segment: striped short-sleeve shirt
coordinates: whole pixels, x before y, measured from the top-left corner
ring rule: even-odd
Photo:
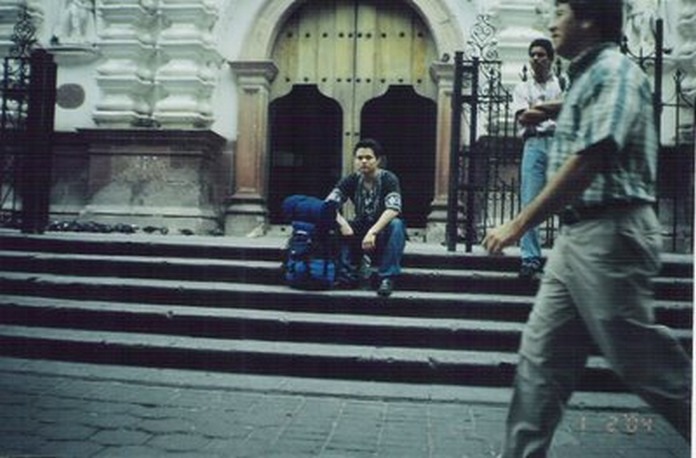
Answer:
[[[658,141],[653,117],[652,94],[649,81],[642,69],[621,53],[615,45],[605,44],[591,50],[574,61],[569,68],[571,83],[558,118],[554,141],[549,152],[549,165],[547,171],[549,179],[574,154],[582,154],[588,151],[606,156],[602,170],[582,195],[580,205],[592,206],[618,201],[638,201],[655,202],[655,195]],[[589,149],[599,144],[602,148]]]

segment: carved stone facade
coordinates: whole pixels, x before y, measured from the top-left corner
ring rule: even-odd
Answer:
[[[175,128],[209,128],[213,121],[211,98],[222,61],[212,40],[212,30],[219,14],[213,3],[208,1],[154,0],[103,0],[96,11],[100,19],[99,44],[105,58],[97,69],[97,80],[103,93],[102,99],[95,109],[94,119],[99,126],[120,128],[129,126]]]
[[[682,4],[679,10],[678,21],[676,25],[677,40],[675,44],[674,57],[677,67],[684,73],[683,88],[685,93],[693,105],[696,101],[696,0],[681,0]]]
[[[81,103],[61,103],[57,109],[56,128],[72,137],[66,145],[58,145],[62,156],[81,157],[91,184],[82,200],[83,210],[72,204],[66,215],[78,216],[82,210],[92,215],[129,218],[144,214],[155,215],[165,199],[175,199],[176,178],[160,180],[169,191],[138,204],[113,205],[119,193],[108,193],[108,181],[119,182],[125,175],[106,173],[120,168],[125,156],[134,162],[123,170],[136,170],[153,156],[175,166],[156,169],[177,176],[172,167],[183,167],[197,176],[184,173],[198,197],[189,200],[183,214],[205,213],[194,226],[209,229],[215,220],[227,234],[264,234],[268,226],[267,209],[269,154],[269,119],[270,87],[279,70],[272,59],[276,37],[291,13],[310,0],[53,0],[27,0],[40,32],[39,43],[55,53],[59,66],[59,85],[81,94]],[[519,79],[530,40],[546,34],[553,7],[552,0],[402,0],[403,7],[413,10],[425,25],[441,60],[427,63],[435,94],[437,124],[433,199],[427,225],[431,241],[442,237],[448,186],[451,102],[453,70],[451,55],[466,48],[478,15],[487,15],[494,29],[489,44],[504,63],[502,71],[503,83],[513,86]],[[696,95],[696,0],[644,0],[659,5],[652,13],[670,16],[667,26],[673,49],[666,70],[682,72],[682,87],[692,103]],[[0,0],[0,53],[6,54],[16,12],[24,0]],[[108,155],[113,153],[112,167],[104,167]],[[693,123],[693,111],[680,119]],[[171,215],[155,222],[162,225],[171,220]],[[214,193],[206,188],[207,181],[214,182]],[[102,205],[107,194],[110,208]],[[635,15],[635,22],[648,17]],[[649,40],[644,34],[634,40]],[[188,154],[194,162],[182,161]]]

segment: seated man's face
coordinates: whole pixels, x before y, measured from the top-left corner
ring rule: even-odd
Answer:
[[[357,170],[364,175],[369,175],[374,174],[378,167],[379,162],[376,157],[373,150],[370,148],[358,148],[355,153],[355,165]]]

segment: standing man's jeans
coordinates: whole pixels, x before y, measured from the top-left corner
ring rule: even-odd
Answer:
[[[546,184],[547,152],[551,144],[552,137],[530,137],[526,139],[524,144],[521,168],[521,184],[520,195],[522,208],[527,206],[540,192]],[[541,267],[541,251],[538,233],[538,228],[535,227],[526,232],[520,239],[520,244],[522,264],[537,267]]]
[[[380,279],[394,277],[400,274],[401,268],[401,261],[405,247],[406,235],[405,225],[400,218],[394,218],[377,236],[375,252],[369,253],[374,265],[378,265],[378,275]],[[339,267],[339,277],[341,281],[354,283],[358,281],[358,268],[363,257],[362,240],[372,224],[365,224],[355,221],[350,223],[354,231],[354,235],[350,237],[342,237],[340,266]]]
[[[530,316],[523,332],[512,400],[509,408],[503,458],[545,457],[566,405],[583,371],[593,343],[599,349],[611,368],[628,386],[668,420],[685,438],[690,435],[691,361],[682,347],[666,327],[654,324],[652,280],[660,270],[659,251],[661,246],[660,225],[651,206],[647,205],[618,210],[600,218],[587,220],[562,227],[546,266],[545,273]]]

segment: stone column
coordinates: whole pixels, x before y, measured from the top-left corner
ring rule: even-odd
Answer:
[[[234,191],[228,202],[225,221],[225,234],[232,235],[260,236],[266,232],[268,224],[267,196],[268,154],[268,112],[270,93],[270,84],[278,72],[276,65],[271,61],[246,61],[229,63],[236,76],[240,94],[239,99],[239,118],[237,146],[235,157]]]
[[[99,46],[106,60],[97,69],[97,81],[102,93],[102,99],[97,103],[93,116],[96,123],[100,126],[118,128],[151,124],[151,93],[154,85],[152,64],[155,51],[156,31],[154,31],[153,12],[144,8],[139,0],[103,0],[98,10],[101,27],[99,31]]]
[[[451,63],[435,62],[430,69],[431,76],[437,85],[437,124],[436,153],[434,189],[434,198],[431,204],[431,211],[428,217],[426,232],[426,241],[439,243],[445,240],[449,183],[450,159],[451,128],[453,83],[454,73],[454,65]]]
[[[218,12],[214,6],[200,1],[163,0],[160,9],[166,25],[159,37],[158,44],[160,67],[156,69],[153,119],[158,126],[169,128],[207,128],[213,123],[213,114],[211,99],[221,60],[215,48],[211,31],[218,18]]]

